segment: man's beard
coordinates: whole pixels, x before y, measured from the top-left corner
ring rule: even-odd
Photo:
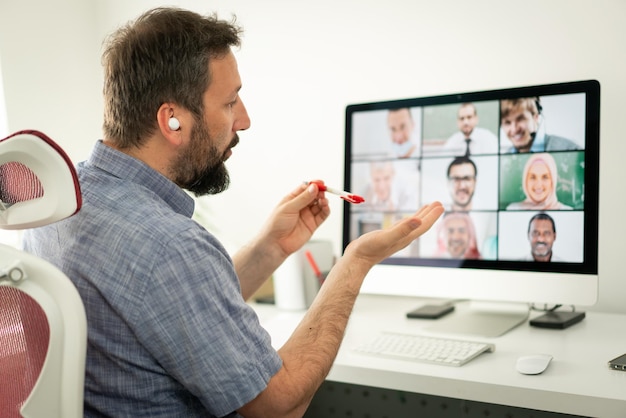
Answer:
[[[467,249],[467,244],[465,240],[450,240],[448,243],[448,251],[452,257],[457,258],[462,258],[464,255]]]
[[[473,197],[473,193],[466,192],[467,194],[467,198],[463,200],[459,200],[456,195],[455,197],[454,195],[453,202],[457,207],[463,208],[463,210],[467,210],[466,208],[470,207]]]
[[[533,247],[532,254],[539,257],[545,257],[551,254],[551,247],[548,247],[548,245],[542,242],[537,242]],[[541,251],[540,248],[544,248]]]
[[[227,169],[224,163],[226,159],[225,153],[240,141],[236,134],[226,150],[222,153],[213,145],[207,128],[203,120],[197,120],[192,130],[190,141],[187,147],[181,151],[180,155],[176,158],[172,168],[174,180],[180,187],[189,191],[198,196],[221,193],[229,187],[230,177]]]

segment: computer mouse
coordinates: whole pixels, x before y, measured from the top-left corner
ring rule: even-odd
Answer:
[[[548,354],[535,354],[531,355],[526,355],[518,358],[516,365],[516,370],[520,373],[530,375],[535,375],[540,374],[545,371],[548,366],[553,358],[553,356]]]

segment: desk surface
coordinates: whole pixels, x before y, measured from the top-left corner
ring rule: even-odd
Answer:
[[[351,317],[342,346],[327,380],[411,392],[586,416],[626,417],[626,372],[608,369],[607,361],[626,352],[626,315],[587,312],[585,320],[564,330],[543,329],[529,326],[528,321],[500,337],[492,338],[435,333],[427,329],[434,323],[429,320],[407,319],[405,313],[428,301],[412,298],[371,295],[360,295]],[[350,348],[372,338],[381,330],[405,332],[491,342],[497,346],[495,352],[483,354],[460,368],[380,358],[355,353]],[[305,312],[281,311],[272,305],[252,304],[264,326],[272,336],[273,344],[277,349],[284,343],[303,316]],[[548,353],[554,357],[548,369],[540,375],[523,375],[514,370],[517,357],[534,353]],[[466,308],[462,302],[451,315],[461,315]]]

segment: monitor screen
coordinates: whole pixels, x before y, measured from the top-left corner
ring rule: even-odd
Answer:
[[[598,282],[599,120],[600,86],[596,80],[572,82],[348,105],[346,110],[345,161],[345,189],[365,197],[365,204],[344,206],[343,247],[362,233],[387,226],[415,211],[423,204],[437,200],[444,204],[446,211],[429,232],[404,249],[373,268],[366,279],[361,292],[505,302],[590,305],[596,302]]]

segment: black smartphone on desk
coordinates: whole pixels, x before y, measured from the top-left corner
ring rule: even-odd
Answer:
[[[411,311],[406,314],[407,318],[428,319],[438,319],[451,312],[455,309],[454,305],[450,304],[438,305],[427,304],[419,307]]]
[[[626,371],[626,354],[624,354],[608,362],[609,368],[616,370]]]

